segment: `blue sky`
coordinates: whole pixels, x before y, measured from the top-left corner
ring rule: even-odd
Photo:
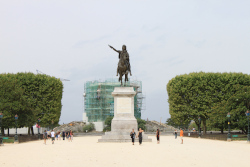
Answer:
[[[165,122],[169,116],[166,86],[169,80],[178,75],[194,72],[240,72],[249,74],[250,50],[250,1],[244,0],[237,1],[231,0],[211,0],[207,1],[193,0],[158,0],[154,1],[142,0],[132,0],[120,1],[108,0],[104,1],[96,0],[76,0],[72,1],[60,0],[43,0],[37,1],[19,0],[8,1],[0,0],[0,73],[32,72],[36,74],[36,69],[54,77],[70,79],[69,83],[64,81],[64,92],[62,102],[63,106],[60,123],[82,119],[84,82],[96,79],[115,78],[118,59],[117,54],[108,47],[108,43],[117,49],[121,49],[122,45],[125,44],[130,55],[133,76],[130,78],[141,80],[143,84],[143,91],[146,95],[146,109],[142,114],[142,118],[160,121]]]

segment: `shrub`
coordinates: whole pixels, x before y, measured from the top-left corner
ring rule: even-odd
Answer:
[[[92,123],[89,124],[84,126],[83,128],[83,132],[87,132],[85,131],[89,132],[95,129],[94,124]]]
[[[197,131],[198,129],[198,127],[195,122],[193,122],[188,126],[190,127],[188,127],[191,131],[194,127]]]
[[[106,126],[103,130],[103,132],[111,131],[111,127],[110,126]]]
[[[3,141],[3,143],[14,143],[14,137],[8,137],[8,139],[2,139]]]
[[[111,127],[111,123],[113,118],[113,116],[108,116],[110,117],[107,117],[105,121],[105,125]]]
[[[113,117],[114,116],[110,116],[106,118],[105,123],[105,129],[104,127],[103,132],[110,131],[111,131],[111,125]]]
[[[139,131],[139,127],[140,128],[145,131],[146,130],[146,126],[144,125],[146,125],[146,121],[139,118],[137,118],[138,128]]]

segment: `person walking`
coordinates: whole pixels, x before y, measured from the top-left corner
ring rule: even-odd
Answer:
[[[73,139],[73,133],[71,129],[70,131],[70,139],[71,143]]]
[[[54,145],[55,137],[55,133],[53,129],[51,132],[52,145],[53,143]]]
[[[133,128],[132,131],[130,134],[132,141],[133,146],[134,145],[134,141],[136,136],[136,134]]]
[[[182,129],[180,127],[180,134],[181,140],[181,144],[183,144],[183,138],[184,134]]]
[[[143,131],[140,127],[139,130],[138,135],[139,141],[139,145],[143,144],[142,143],[142,133]]]
[[[70,131],[66,132],[66,137],[69,142],[70,136],[70,132],[68,132]]]
[[[60,132],[59,130],[58,135],[59,140],[61,140],[61,130]]]
[[[161,143],[160,142],[160,133],[159,129],[157,129],[156,136],[157,140],[157,144]]]
[[[58,131],[56,134],[56,140],[58,140]]]
[[[175,128],[174,135],[175,135],[175,139],[177,139],[177,130]]]
[[[46,129],[43,134],[44,142],[45,146],[46,145],[47,135]]]
[[[47,139],[50,139],[51,137],[51,131],[49,129],[47,132]]]
[[[63,140],[65,140],[65,131],[63,131],[62,134]]]

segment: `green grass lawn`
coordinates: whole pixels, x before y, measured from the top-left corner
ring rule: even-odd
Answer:
[[[247,140],[247,138],[241,137],[235,137],[237,138],[233,138],[231,139],[235,141],[240,140]]]
[[[222,134],[218,133],[208,134],[210,133],[203,135],[202,134],[201,138],[210,139],[218,140],[222,140],[226,141],[227,139],[227,133]],[[232,133],[231,134],[231,139],[234,141],[245,141],[243,140],[247,141],[247,136],[246,134]],[[196,133],[193,134],[192,133],[190,137],[196,137],[194,138],[198,137],[198,134]]]

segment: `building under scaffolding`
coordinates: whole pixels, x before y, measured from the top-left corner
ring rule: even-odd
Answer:
[[[83,121],[89,122],[93,122],[95,124],[97,132],[98,131],[102,131],[104,127],[104,123],[105,119],[109,116],[114,116],[114,99],[112,95],[111,94],[114,90],[115,87],[120,87],[120,82],[117,81],[117,79],[108,79],[104,81],[87,81],[84,86],[84,109],[85,113],[83,115]],[[126,83],[126,87],[133,87],[136,93],[135,97],[134,98],[134,114],[136,118],[141,118],[141,113],[145,108],[145,104],[144,106],[143,99],[145,98],[142,94],[142,81],[132,80],[128,79],[130,80]]]

